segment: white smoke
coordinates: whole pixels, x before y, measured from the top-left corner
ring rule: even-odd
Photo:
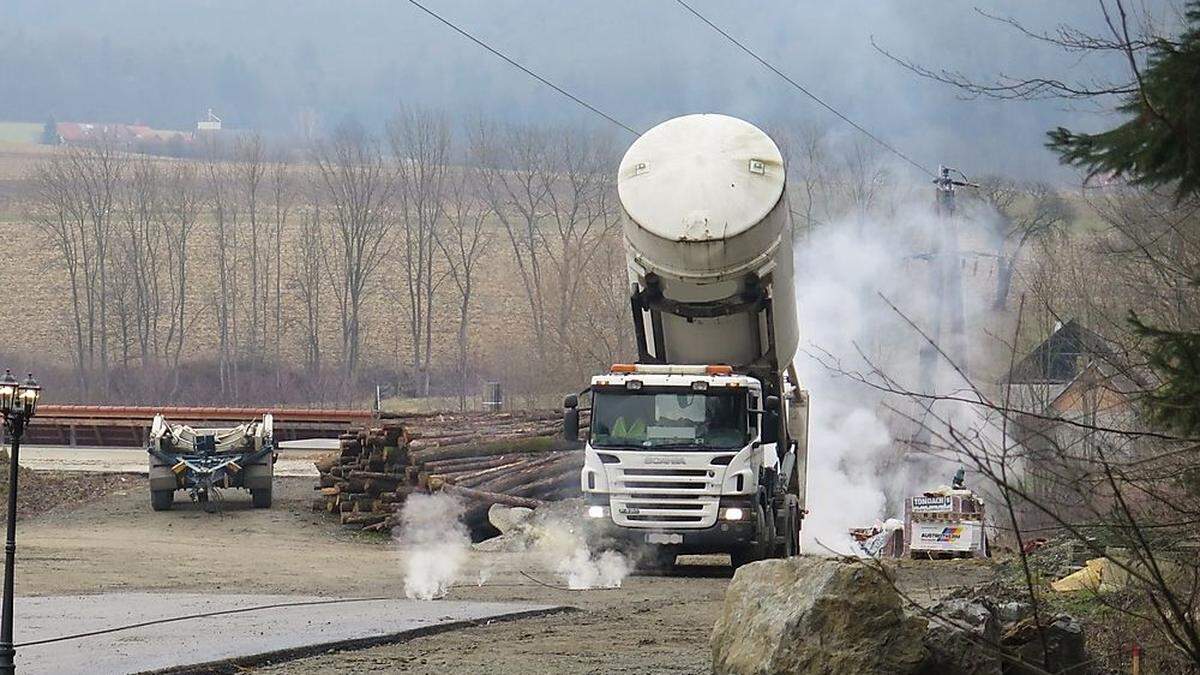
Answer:
[[[884,220],[850,220],[826,224],[796,246],[796,283],[801,329],[801,352],[795,361],[802,382],[811,392],[807,506],[809,513],[804,522],[803,549],[813,553],[861,554],[847,530],[852,527],[863,527],[896,515],[904,497],[948,483],[956,463],[923,465],[921,471],[911,471],[899,457],[916,425],[887,410],[886,405],[916,411],[913,401],[883,393],[844,374],[854,373],[878,382],[874,367],[907,388],[919,390],[920,349],[925,342],[881,296],[927,332],[939,302],[930,289],[929,276],[936,259],[929,255],[947,222],[934,216],[928,203],[921,203]],[[970,327],[989,305],[983,295],[991,264],[985,261],[981,275],[979,263],[963,279],[963,302]],[[963,386],[945,362],[938,363],[938,392]],[[967,338],[982,332],[966,331],[967,351],[975,359],[982,351]],[[974,233],[960,229],[961,241],[971,241]],[[957,227],[981,229],[960,220]],[[941,338],[948,339],[945,322]]]
[[[585,546],[579,546],[567,557],[559,561],[557,572],[570,589],[577,590],[600,588],[619,588],[632,569],[631,563],[621,553],[611,550],[605,550],[596,555]]]
[[[468,530],[461,520],[464,505],[451,495],[439,492],[434,494],[413,494],[408,497],[400,514],[401,522],[396,538],[402,549],[403,555],[405,594],[410,599],[430,600],[443,597],[457,578],[469,555],[471,543]]]
[[[536,512],[530,523],[532,531],[532,548],[540,553],[552,573],[556,574],[567,587],[573,590],[582,590],[600,588],[619,588],[634,566],[630,558],[618,551],[590,546],[584,531],[582,518],[577,515],[571,519],[556,513],[538,518]],[[577,505],[570,513],[578,514],[580,510]]]

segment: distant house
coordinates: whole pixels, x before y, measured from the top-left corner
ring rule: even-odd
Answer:
[[[210,107],[205,118],[197,122],[197,131],[204,132],[209,132],[220,131],[222,127],[222,121],[220,117],[216,116]]]
[[[1137,396],[1150,385],[1150,375],[1130,365],[1114,344],[1073,320],[1057,327],[1054,332],[1014,366],[1005,379],[1009,389],[1009,435],[1017,445],[1024,486],[1033,501],[1052,506],[1057,514],[1068,521],[1086,519],[1105,501],[1106,487],[1096,474],[1100,461],[1119,461],[1138,452],[1138,439],[1126,433],[1141,430],[1142,424],[1137,408]],[[1031,507],[1021,514],[1024,528],[1054,528],[1053,518]]]
[[[131,143],[163,140],[169,133],[159,132],[146,125],[102,124],[71,122],[56,123],[56,132],[60,143],[71,145],[91,143],[104,139],[124,143]]]

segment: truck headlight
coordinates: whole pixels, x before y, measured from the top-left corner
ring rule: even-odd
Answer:
[[[744,515],[742,508],[732,507],[725,509],[723,519],[730,521],[737,521],[742,519]]]
[[[605,517],[605,508],[600,505],[591,505],[587,511],[587,515],[589,518],[598,519]]]

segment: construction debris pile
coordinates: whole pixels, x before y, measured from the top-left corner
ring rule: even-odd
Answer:
[[[340,451],[317,460],[319,496],[313,508],[339,514],[343,525],[374,531],[388,531],[399,524],[399,511],[409,493],[442,491],[460,497],[466,504],[464,520],[477,540],[497,533],[487,519],[487,511],[493,503],[534,508],[544,502],[578,496],[582,452],[561,442],[562,418],[557,411],[407,415],[400,419],[381,419],[378,425],[341,435]]]

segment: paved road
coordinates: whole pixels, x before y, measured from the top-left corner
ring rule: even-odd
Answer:
[[[147,473],[147,452],[141,448],[114,448],[39,446],[23,446],[20,451],[20,465],[35,470],[73,471],[116,473]],[[316,439],[308,441],[291,441],[282,443],[275,469],[276,476],[301,476],[314,477],[318,475],[313,463],[315,458],[336,446],[336,439],[329,441],[325,439]]]
[[[552,606],[527,603],[446,601],[427,602],[399,599],[351,601],[326,597],[279,595],[227,595],[168,593],[112,593],[97,595],[16,598],[17,669],[23,673],[126,673],[233,660],[292,650],[343,646],[349,641],[395,641],[436,627],[555,610]],[[189,618],[83,637],[26,646],[22,644],[177,617],[231,610],[244,610],[215,617]]]

